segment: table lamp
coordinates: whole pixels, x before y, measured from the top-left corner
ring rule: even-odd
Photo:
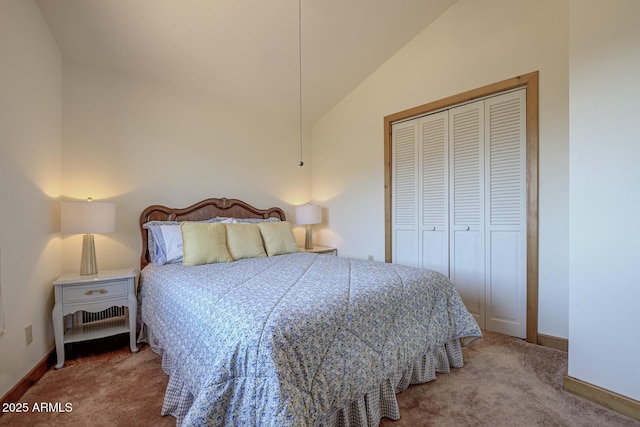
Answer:
[[[94,275],[98,273],[97,267],[94,238],[93,234],[111,233],[115,231],[115,204],[110,202],[93,202],[90,198],[86,201],[65,201],[61,202],[61,232],[67,234],[84,234],[83,238],[82,253],[80,271],[80,275]]]
[[[306,225],[305,249],[313,249],[313,244],[312,231],[311,226],[314,224],[319,224],[322,222],[321,207],[317,205],[306,204],[308,205],[296,206],[296,223],[302,225]]]

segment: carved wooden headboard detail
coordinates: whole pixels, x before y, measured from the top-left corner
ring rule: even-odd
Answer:
[[[194,221],[210,219],[219,216],[223,217],[246,218],[261,218],[266,219],[271,217],[278,218],[283,221],[287,219],[282,209],[274,207],[267,209],[258,209],[243,201],[237,199],[217,198],[210,198],[185,208],[171,208],[160,205],[153,205],[148,207],[141,213],[139,225],[142,237],[142,245],[141,268],[145,267],[150,261],[148,249],[148,230],[143,228],[143,224],[149,221]]]

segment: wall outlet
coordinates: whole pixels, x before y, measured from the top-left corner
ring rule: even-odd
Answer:
[[[26,327],[25,328],[25,339],[26,345],[27,345],[31,344],[33,340],[32,331],[32,326],[31,324]]]
[[[374,260],[374,256],[372,255],[368,255],[368,259],[369,261],[373,261]]]

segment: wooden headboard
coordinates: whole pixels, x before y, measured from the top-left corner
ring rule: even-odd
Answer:
[[[148,249],[148,230],[143,228],[143,224],[149,221],[194,221],[210,219],[218,216],[240,218],[259,218],[266,219],[271,217],[278,218],[283,221],[287,219],[282,209],[274,207],[267,209],[258,209],[238,199],[216,198],[211,198],[199,202],[186,208],[171,208],[160,205],[153,205],[148,207],[141,213],[139,225],[142,237],[141,269],[151,262]]]

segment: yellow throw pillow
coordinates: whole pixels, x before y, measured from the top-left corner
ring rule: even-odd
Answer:
[[[225,224],[226,229],[227,247],[232,258],[235,260],[246,258],[266,257],[267,255],[264,248],[260,232],[257,224],[246,223],[239,223],[237,224]]]
[[[188,266],[192,266],[212,263],[233,261],[226,245],[226,232],[224,224],[216,223],[181,222],[181,228],[183,243],[183,265]]]
[[[257,224],[260,230],[266,251],[269,256],[297,252],[298,249],[292,229],[291,224],[287,221],[283,221],[281,222],[262,222]]]

